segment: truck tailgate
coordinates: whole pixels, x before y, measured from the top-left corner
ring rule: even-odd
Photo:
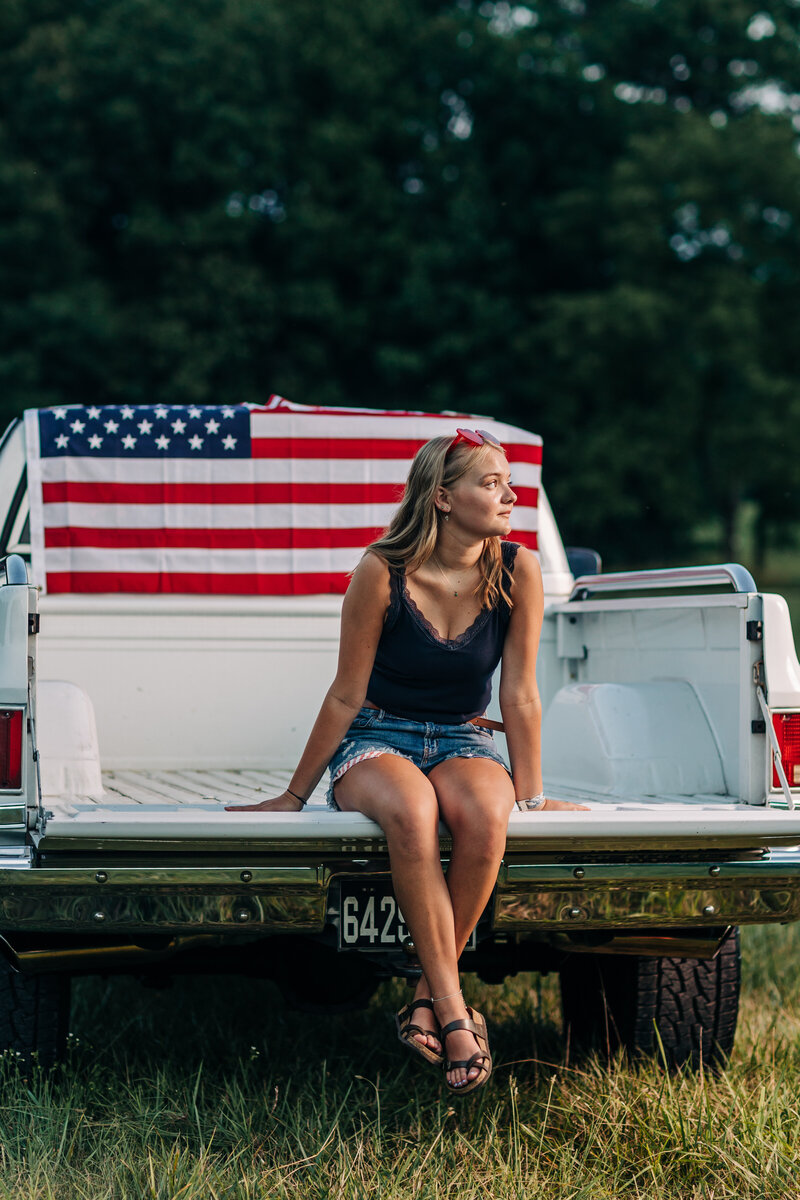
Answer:
[[[285,788],[291,772],[214,770],[132,771],[105,773],[102,796],[47,798],[44,803],[50,810],[40,843],[44,846],[115,843],[158,842],[175,850],[176,844],[197,843],[275,843],[284,850],[356,844],[373,849],[383,840],[379,827],[364,815],[329,811],[324,806],[325,786],[320,785],[306,809],[299,813],[227,813],[225,804],[254,803]],[[508,830],[509,850],[581,850],[699,848],[750,848],[800,845],[800,813],[741,804],[719,796],[623,798],[572,792],[563,796],[589,804],[589,812],[511,813]],[[442,842],[447,843],[447,829],[442,825]]]

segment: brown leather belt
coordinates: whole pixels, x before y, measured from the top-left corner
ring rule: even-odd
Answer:
[[[498,722],[485,717],[475,717],[470,723],[486,728],[501,732],[505,732],[504,725],[502,722]],[[368,700],[365,700],[364,705],[369,708],[377,710],[379,706]]]
[[[477,717],[470,722],[478,726],[487,728],[501,732],[505,732],[504,725],[502,722],[495,721],[484,717]]]

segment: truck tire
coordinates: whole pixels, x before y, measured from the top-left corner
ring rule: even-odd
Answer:
[[[714,959],[623,957],[583,954],[569,955],[560,968],[561,993],[565,1035],[569,1047],[579,1053],[597,1051],[608,1057],[623,1048],[632,1059],[650,1056],[663,1059],[671,1070],[685,1065],[716,1070],[723,1066],[732,1051],[737,1021],[740,983],[740,936],[736,929],[724,942]]]
[[[26,975],[15,972],[5,960],[0,960],[0,1051],[8,1057],[17,1058],[21,1064],[27,1066],[37,1062],[42,1069],[48,1069],[62,1057],[65,1049],[69,1016],[70,980],[69,975]]]

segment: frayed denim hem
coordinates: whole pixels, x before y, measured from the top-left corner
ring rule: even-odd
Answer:
[[[400,751],[390,747],[382,746],[380,747],[373,747],[360,751],[345,759],[336,769],[332,776],[326,797],[327,807],[330,811],[341,811],[335,799],[334,792],[334,786],[346,773],[352,767],[363,761],[379,757],[383,755],[392,755],[404,758],[413,762],[411,756],[404,754]]]

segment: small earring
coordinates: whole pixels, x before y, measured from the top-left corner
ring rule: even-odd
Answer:
[[[444,512],[443,517],[445,521],[449,520],[449,512]]]

